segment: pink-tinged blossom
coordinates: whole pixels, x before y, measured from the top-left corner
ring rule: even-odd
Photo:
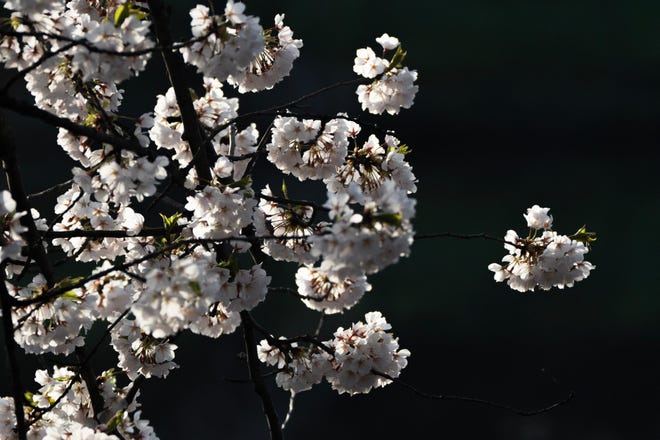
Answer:
[[[246,69],[232,74],[228,77],[228,82],[238,88],[239,93],[254,92],[271,89],[292,71],[293,63],[299,56],[299,50],[303,45],[302,40],[293,38],[293,31],[283,23],[284,14],[277,14],[274,19],[275,23],[273,28],[266,32],[271,33],[277,32],[277,38],[271,35],[266,39],[263,51],[254,58]]]
[[[542,208],[538,205],[534,205],[530,208],[528,208],[526,214],[523,215],[527,222],[528,227],[539,230],[540,229],[548,230],[552,228],[552,224],[553,218],[549,213],[550,208]]]
[[[388,34],[384,33],[379,37],[375,39],[383,48],[383,50],[392,50],[397,48],[400,44],[399,39]]]
[[[505,249],[510,253],[502,258],[502,264],[493,263],[488,266],[489,270],[493,272],[495,281],[500,282],[506,281],[512,289],[520,292],[533,291],[538,287],[543,290],[550,290],[553,286],[561,289],[573,287],[574,283],[586,279],[595,266],[583,258],[589,251],[589,245],[583,241],[549,230],[544,231],[540,236],[532,235],[526,238],[519,237],[515,231],[509,230],[505,236]],[[550,208],[542,208],[535,205],[524,214],[530,228],[534,231],[551,226],[552,216],[547,215]]]

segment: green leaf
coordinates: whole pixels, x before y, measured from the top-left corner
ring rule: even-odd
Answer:
[[[65,277],[65,278],[56,283],[53,287],[58,289],[72,286],[78,283],[84,279],[84,277]],[[71,301],[80,301],[80,294],[75,292],[74,290],[67,290],[60,295],[60,298]]]
[[[182,213],[178,212],[176,212],[176,213],[169,217],[165,216],[164,214],[160,213],[159,214],[163,222],[164,227],[169,234],[174,227],[178,226],[177,225],[178,220],[182,217]]]
[[[81,299],[79,295],[74,291],[73,290],[69,290],[60,295],[60,298],[71,301],[78,301]]]
[[[227,185],[228,187],[233,188],[246,188],[251,182],[251,177],[248,175],[246,175],[238,181],[237,182],[233,182]]]
[[[395,226],[401,226],[402,220],[402,215],[399,213],[385,213],[374,216],[374,219],[382,223],[389,224]]]
[[[118,410],[113,416],[106,424],[106,428],[105,431],[106,433],[110,433],[116,430],[122,419],[123,414],[124,410]]]
[[[568,236],[573,240],[585,243],[587,245],[589,245],[597,240],[597,235],[595,232],[587,231],[586,225],[582,226],[575,234]]]
[[[398,46],[395,53],[392,58],[390,62],[390,64],[388,70],[390,70],[394,68],[400,68],[407,55],[407,52],[403,50],[401,46]]]
[[[119,28],[123,22],[131,15],[135,16],[139,20],[143,20],[147,18],[147,13],[144,11],[134,7],[133,2],[128,2],[119,6],[115,12],[114,17],[114,25]]]
[[[30,405],[31,406],[35,406],[35,403],[33,397],[33,393],[32,393],[28,391],[24,393],[24,396],[26,400]]]
[[[202,293],[200,284],[196,281],[189,281],[189,285],[197,297],[198,296],[202,296]]]
[[[123,22],[129,16],[131,12],[131,7],[130,3],[127,3],[120,5],[115,12],[114,17],[114,26],[119,27]]]

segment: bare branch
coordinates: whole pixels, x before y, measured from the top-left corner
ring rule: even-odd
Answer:
[[[479,398],[453,395],[445,395],[433,394],[422,391],[398,378],[395,378],[387,374],[372,369],[372,374],[382,377],[400,385],[410,390],[415,394],[421,397],[436,400],[449,400],[460,401],[479,404],[501,409],[523,416],[533,416],[548,412],[558,407],[569,403],[574,397],[574,392],[570,391],[567,397],[542,408],[530,410],[516,408],[507,404],[500,403]]]
[[[142,147],[136,139],[129,139],[109,134],[95,130],[94,128],[78,124],[66,118],[59,117],[45,110],[40,109],[37,107],[15,99],[4,93],[0,93],[0,106],[22,115],[38,119],[52,126],[64,128],[75,135],[87,137],[98,142],[110,144],[118,148],[135,152],[141,155],[151,155],[148,150]]]
[[[256,341],[253,329],[254,323],[248,311],[240,312],[244,336],[248,367],[250,378],[254,385],[254,389],[261,399],[263,409],[266,416],[271,440],[280,440],[283,438],[282,433],[282,429],[271,398],[260,371],[260,367],[256,347]]]
[[[31,213],[31,207],[24,189],[15,150],[15,146],[9,132],[9,129],[2,113],[0,113],[0,155],[10,191],[16,203],[17,210],[28,212],[20,220],[23,225],[27,228],[26,239],[29,249],[29,254],[37,263],[49,287],[54,285],[55,279],[52,268],[45,250],[43,246],[35,223]]]
[[[20,368],[17,357],[18,346],[14,338],[14,333],[12,319],[11,298],[6,288],[4,276],[4,267],[0,272],[0,304],[2,311],[2,318],[4,338],[4,343],[9,365],[11,380],[11,385],[14,404],[14,410],[17,422],[17,432],[19,440],[27,440],[27,427],[25,421],[25,416],[23,406],[23,389],[20,376]]]
[[[484,233],[465,234],[461,234],[449,232],[443,232],[445,233],[416,234],[414,237],[415,240],[427,239],[436,238],[454,238],[467,240],[474,239],[483,239],[497,242],[523,249],[526,247],[523,245],[507,241],[507,240]]]

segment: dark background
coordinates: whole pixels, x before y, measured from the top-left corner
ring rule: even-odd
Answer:
[[[397,129],[398,136],[414,149],[409,158],[418,177],[416,230],[420,233],[446,232],[503,234],[510,228],[525,232],[524,210],[535,203],[553,208],[555,229],[568,235],[584,224],[600,238],[587,258],[598,267],[589,278],[571,289],[521,294],[493,281],[486,265],[499,261],[505,252],[496,242],[443,239],[420,240],[414,245],[411,257],[369,279],[375,287],[356,308],[326,321],[326,334],[363,318],[367,311],[380,310],[392,324],[401,346],[413,352],[402,379],[427,392],[484,398],[524,409],[541,408],[576,392],[570,404],[529,419],[498,409],[463,402],[426,400],[395,384],[363,396],[338,396],[325,384],[298,396],[293,417],[285,432],[288,438],[411,438],[552,440],[557,439],[660,439],[659,403],[660,336],[656,228],[660,214],[657,179],[660,101],[660,3],[650,0],[630,1],[477,0],[418,2],[337,0],[329,3],[260,0],[247,2],[247,12],[259,16],[267,26],[276,12],[286,12],[285,22],[305,44],[291,76],[272,91],[241,99],[242,112],[280,103],[333,82],[353,78],[352,65],[355,48],[378,45],[373,39],[385,31],[400,38],[409,53],[406,64],[419,72],[419,90],[415,106],[396,117],[380,117],[381,125]],[[258,399],[249,385],[225,380],[246,377],[239,332],[218,340],[181,336],[176,360],[182,366],[165,380],[153,379],[144,386],[140,401],[161,439],[202,438],[267,438]],[[50,131],[33,121],[11,116],[30,192],[69,178],[69,165]],[[292,298],[272,295],[253,314],[274,331],[288,336],[311,331],[316,317]],[[155,95],[167,89],[160,60],[155,56],[146,75],[121,85],[126,91],[124,111],[134,116],[154,108]],[[312,111],[358,113],[359,108],[352,88],[330,93],[310,102]],[[187,37],[188,2],[176,2],[175,18],[182,39]],[[293,285],[290,266],[272,265],[273,285]],[[273,388],[277,408],[284,414],[289,395]]]

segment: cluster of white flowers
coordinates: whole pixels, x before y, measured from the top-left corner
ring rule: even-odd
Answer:
[[[54,231],[87,230],[124,230],[129,235],[135,235],[143,228],[144,217],[129,206],[133,199],[140,200],[155,194],[156,184],[166,176],[164,167],[167,163],[167,159],[160,156],[152,163],[146,157],[135,158],[133,153],[125,152],[120,164],[112,159],[95,168],[92,175],[79,168],[73,168],[74,182],[69,190],[58,197],[54,212],[61,217],[53,226]],[[53,245],[59,246],[69,255],[79,255],[80,261],[97,261],[103,259],[111,260],[124,253],[129,244],[127,240],[107,237],[93,240],[83,237],[53,238]]]
[[[152,377],[166,377],[171,369],[177,368],[177,364],[173,360],[175,356],[174,352],[178,347],[164,339],[157,339],[142,331],[135,320],[124,319],[112,330],[112,345],[119,357],[118,365],[127,375],[129,379],[134,380],[141,375],[147,378]]]
[[[11,21],[16,32],[43,32],[43,35],[5,36],[0,41],[0,60],[6,68],[29,69],[25,75],[28,89],[34,97],[37,106],[58,115],[83,124],[109,129],[112,112],[116,111],[122,97],[122,91],[117,88],[117,83],[137,74],[144,69],[151,55],[150,48],[155,47],[148,35],[150,23],[138,11],[118,2],[97,2],[93,3],[77,0],[68,2],[16,1],[4,3],[5,8],[12,10]],[[62,146],[76,161],[92,155],[99,155],[85,139],[71,139],[74,137],[61,132],[59,139]],[[141,55],[115,56],[115,52],[128,53],[137,52]],[[117,14],[117,10],[124,8],[125,14]],[[115,21],[106,19],[113,16],[119,18]]]
[[[274,27],[265,32],[265,42],[263,51],[254,58],[247,68],[229,76],[228,81],[232,85],[237,86],[240,93],[260,91],[270,89],[288,75],[292,69],[293,63],[299,56],[299,50],[303,44],[302,40],[293,38],[293,32],[290,27],[284,25],[284,14],[277,14],[274,19]],[[271,35],[276,31],[278,36]]]
[[[190,11],[192,33],[198,40],[189,47],[180,48],[185,61],[197,67],[199,72],[222,81],[226,81],[238,88],[240,93],[261,91],[271,88],[289,74],[302,46],[302,40],[293,38],[293,31],[283,23],[284,14],[275,15],[273,28],[264,30],[259,23],[259,18],[243,14],[245,7],[244,3],[228,0],[223,16],[213,15],[207,6],[198,5]]]
[[[192,35],[200,40],[188,47],[184,47],[180,49],[186,62],[197,67],[198,71],[208,77],[212,77],[224,82],[232,75],[236,75],[248,68],[251,62],[265,49],[265,39],[258,18],[243,14],[245,7],[244,3],[228,0],[223,16],[212,15],[210,9],[203,5],[198,5],[190,11]]]
[[[417,72],[401,66],[405,53],[401,48],[399,40],[384,33],[383,35],[375,40],[382,46],[384,55],[389,50],[395,50],[392,59],[388,60],[378,56],[370,47],[357,50],[353,71],[366,79],[376,79],[368,85],[360,85],[357,90],[358,100],[362,105],[362,109],[374,114],[381,114],[385,112],[392,114],[398,114],[401,108],[411,108],[419,87],[413,83],[417,80]]]
[[[284,389],[299,392],[307,390],[325,378],[338,393],[347,393],[351,394],[368,393],[373,387],[383,387],[392,381],[386,377],[397,378],[406,365],[410,352],[405,349],[399,349],[398,339],[388,332],[392,327],[378,311],[365,314],[366,323],[360,322],[355,323],[348,329],[340,328],[335,332],[333,339],[323,342],[321,346],[301,347],[297,342],[289,343],[281,339],[282,342],[262,340],[258,347],[258,356],[262,362],[277,367],[279,371],[276,377],[277,384]]]
[[[24,405],[24,413],[31,422],[27,435],[28,439],[60,440],[65,438],[71,440],[119,440],[119,436],[106,433],[108,426],[99,423],[93,418],[92,404],[87,387],[71,369],[55,367],[51,374],[46,370],[37,370],[35,374],[35,382],[41,386],[36,393],[26,393],[25,397],[29,404]],[[125,398],[130,387],[118,388],[113,371],[105,371],[99,377],[99,392],[106,398],[104,412],[112,414],[112,430],[125,439],[142,440],[158,440],[148,420],[141,419],[141,413],[138,409],[140,405],[135,399],[127,405]],[[8,440],[17,440],[18,436],[14,428],[16,424],[13,399],[0,397],[0,438]]]
[[[154,110],[153,124],[149,131],[149,136],[159,148],[174,150],[173,159],[177,161],[181,168],[186,168],[194,157],[188,143],[182,139],[184,129],[179,106],[176,100],[176,96],[173,88],[169,88],[165,95],[159,95]],[[202,125],[209,128],[226,123],[237,116],[238,104],[238,98],[225,98],[220,80],[206,77],[204,81],[205,94],[192,102]],[[218,142],[225,133],[219,133],[213,141]],[[148,115],[143,115],[147,121]]]
[[[20,222],[20,218],[26,214],[26,212],[16,212],[17,205],[9,192],[5,190],[0,191],[0,222],[2,238],[0,244],[0,262],[5,262],[5,260],[23,260],[21,253],[25,243],[21,234],[28,230]]]
[[[406,145],[400,145],[400,141],[394,136],[386,135],[383,145],[375,135],[371,135],[361,148],[355,148],[348,156],[344,164],[338,169],[334,178],[325,180],[327,187],[334,192],[342,192],[344,188],[349,187],[354,181],[365,194],[379,187],[384,180],[393,180],[397,186],[410,194],[416,192],[416,180],[411,167],[405,160],[405,155],[408,151]]]
[[[324,123],[319,120],[306,119],[302,121],[294,117],[277,117],[273,123],[272,140],[267,146],[269,160],[285,173],[293,175],[302,181],[306,179],[318,180],[334,176],[338,167],[342,165],[346,156],[349,143],[349,138],[353,138],[359,130],[359,126],[355,123],[342,119],[333,119]]]
[[[328,273],[322,269],[304,266],[298,269],[295,276],[299,294],[305,305],[311,309],[322,311],[326,314],[340,313],[358,303],[364,294],[371,290],[371,285],[367,281],[366,276],[362,275],[357,277],[340,279],[331,273]]]
[[[17,342],[27,353],[41,353],[48,352],[58,354],[70,354],[76,347],[85,344],[81,331],[90,329],[97,316],[94,308],[96,301],[95,295],[87,293],[79,289],[73,289],[47,302],[14,308],[12,315],[13,321],[21,323],[20,328],[13,334]],[[38,296],[46,290],[45,281],[42,275],[37,275],[30,284],[22,288],[8,284],[12,297],[18,300],[28,300]],[[58,287],[66,287],[66,283],[71,280],[63,280]]]
[[[261,198],[253,219],[256,233],[262,236],[272,235],[283,238],[263,239],[262,251],[276,260],[290,261],[305,264],[312,264],[318,259],[310,254],[311,246],[307,237],[317,234],[321,234],[325,229],[325,223],[313,223],[314,208],[310,206],[294,204],[285,204]],[[263,196],[271,198],[273,194],[268,185],[262,192]]]
[[[242,229],[251,223],[253,210],[257,203],[255,199],[247,198],[245,192],[239,188],[225,187],[221,189],[213,186],[207,186],[194,196],[189,196],[185,208],[193,212],[191,221],[188,226],[192,229],[192,235],[197,238],[209,238],[220,239],[240,235]]]
[[[396,263],[400,257],[408,255],[413,241],[413,232],[411,220],[415,213],[415,200],[408,197],[408,192],[398,186],[394,180],[385,180],[375,189],[366,195],[356,184],[349,185],[348,191],[336,194],[329,192],[326,205],[330,210],[330,215],[334,220],[330,233],[310,237],[312,255],[323,259],[321,267],[325,272],[333,274],[339,278],[350,278],[377,272],[389,265]],[[357,211],[353,206],[361,208]]]
[[[591,270],[596,267],[589,262],[584,260],[584,255],[589,252],[589,243],[594,238],[589,238],[587,232],[581,229],[583,238],[579,232],[573,236],[561,235],[551,230],[553,218],[548,214],[549,209],[534,205],[524,216],[531,231],[529,236],[521,239],[515,231],[509,230],[504,238],[506,242],[504,246],[509,253],[502,258],[503,264],[492,263],[488,266],[489,270],[493,271],[495,280],[499,282],[504,281],[513,289],[521,292],[532,291],[537,287],[543,290],[548,290],[553,287],[564,288],[573,286],[575,282],[580,281],[588,277]],[[541,229],[545,230],[540,236],[536,235]]]

